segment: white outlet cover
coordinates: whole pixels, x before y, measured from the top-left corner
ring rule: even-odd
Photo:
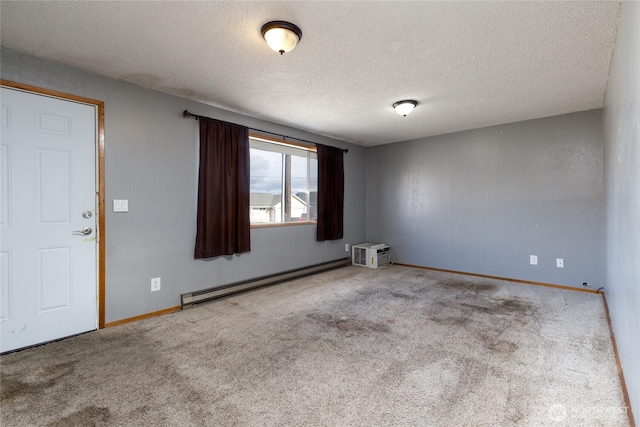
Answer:
[[[556,261],[557,263],[557,268],[564,268],[564,264],[563,259],[559,258],[558,257]]]
[[[348,252],[350,248],[349,245],[350,244],[345,244],[345,252]]]
[[[113,202],[113,212],[128,212],[128,200],[124,199],[114,199]]]
[[[538,263],[538,259],[537,255],[530,255],[530,264],[533,265],[537,265]]]
[[[151,281],[151,290],[152,292],[161,290],[161,278],[152,278]]]

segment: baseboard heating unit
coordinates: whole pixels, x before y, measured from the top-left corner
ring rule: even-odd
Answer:
[[[339,260],[318,264],[311,266],[248,280],[194,292],[183,294],[181,296],[181,308],[185,309],[201,303],[257,288],[271,285],[326,271],[335,269],[346,266],[351,265],[351,259],[345,258]]]

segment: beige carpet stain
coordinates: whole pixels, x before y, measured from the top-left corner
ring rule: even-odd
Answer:
[[[601,296],[396,266],[383,270],[348,267],[212,302],[186,311],[103,330],[0,357],[0,425],[98,426],[119,425],[152,426],[523,426],[628,426],[626,418],[612,410],[624,406]]]
[[[82,409],[51,423],[47,424],[47,426],[54,427],[89,426],[102,425],[109,421],[110,413],[109,408],[100,408],[93,406],[91,407],[87,407]]]

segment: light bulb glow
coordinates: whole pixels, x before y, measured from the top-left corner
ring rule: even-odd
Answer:
[[[262,34],[265,40],[271,49],[282,54],[286,52],[289,52],[294,49],[301,38],[302,34],[301,30],[294,24],[284,21],[273,21],[266,24],[262,27]]]
[[[404,116],[405,116],[413,111],[417,104],[417,101],[409,100],[403,100],[405,101],[400,101],[393,104],[393,107],[398,114]]]
[[[298,41],[298,36],[291,31],[281,28],[274,28],[267,31],[264,36],[265,39],[270,48],[275,51],[280,53],[289,52],[294,49]]]

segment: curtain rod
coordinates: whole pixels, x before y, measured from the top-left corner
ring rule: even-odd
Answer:
[[[315,145],[323,145],[314,142],[299,138],[289,136],[272,132],[259,129],[253,128],[248,127],[248,129],[254,131],[274,135],[285,139],[287,138],[308,143]],[[187,110],[183,110],[183,118],[193,118],[197,120],[200,118],[207,118],[207,117],[199,115],[194,114]],[[346,153],[348,153],[349,149],[341,149]],[[218,120],[225,123],[234,124],[234,123]]]

